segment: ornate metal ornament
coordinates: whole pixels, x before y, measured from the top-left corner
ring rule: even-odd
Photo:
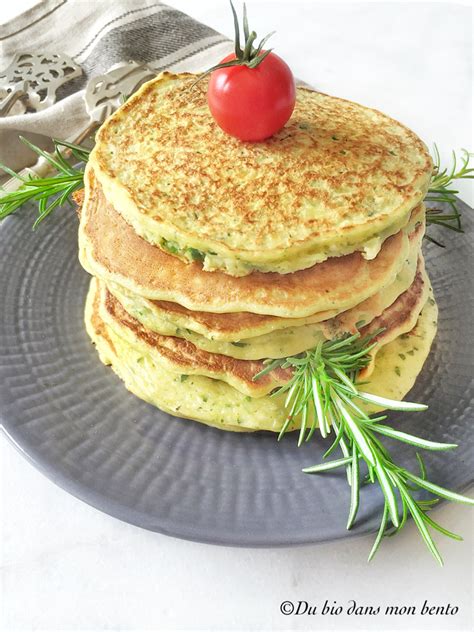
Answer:
[[[97,76],[90,80],[87,86],[85,96],[86,106],[92,120],[101,123],[121,105],[122,105],[125,99],[138,89],[140,85],[156,76],[156,72],[144,64],[139,64],[133,61],[119,63],[111,67],[105,74]]]
[[[24,112],[39,111],[48,107],[56,101],[56,92],[59,87],[75,78],[81,76],[82,70],[71,58],[63,54],[45,54],[25,52],[15,54],[10,64],[4,71],[0,71],[0,115],[5,116],[18,100],[22,103]]]

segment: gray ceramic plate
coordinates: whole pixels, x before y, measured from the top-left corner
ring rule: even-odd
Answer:
[[[21,215],[8,218],[0,227],[0,295],[2,304],[0,326],[0,405],[4,431],[29,460],[56,483],[88,503],[116,517],[148,529],[188,539],[229,545],[270,546],[318,542],[348,536],[345,527],[349,496],[343,473],[309,477],[300,468],[319,462],[327,444],[318,439],[298,450],[295,436],[288,436],[278,445],[274,435],[264,433],[244,435],[223,432],[192,422],[173,418],[148,405],[126,391],[120,379],[100,363],[83,327],[83,307],[89,279],[77,261],[77,219],[73,209],[66,207],[55,212],[35,233],[30,230],[34,208],[25,208]],[[466,235],[442,234],[446,249],[426,244],[429,272],[440,307],[439,333],[427,363],[410,397],[431,404],[428,412],[416,415],[391,414],[395,426],[436,440],[460,443],[458,450],[448,453],[429,453],[426,458],[431,480],[459,491],[473,481],[471,430],[473,349],[472,226],[469,209],[463,205]],[[351,534],[366,533],[377,529],[383,502],[377,486],[366,486],[362,492],[360,516]],[[415,467],[414,453],[405,446],[393,444],[393,451],[400,462]]]

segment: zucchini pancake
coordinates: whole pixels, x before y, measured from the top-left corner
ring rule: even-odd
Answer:
[[[85,312],[86,327],[103,363],[111,366],[132,393],[169,413],[230,431],[292,430],[308,423],[318,426],[317,412],[310,421],[288,411],[285,389],[294,376],[297,359],[331,341],[358,335],[371,343],[357,377],[366,393],[401,401],[421,371],[436,332],[437,310],[421,250],[425,226],[424,200],[434,166],[425,145],[413,132],[380,112],[305,88],[296,88],[296,106],[288,123],[272,137],[260,142],[243,142],[226,134],[216,124],[207,106],[205,82],[192,85],[195,75],[163,73],[147,83],[101,126],[86,169],[84,191],[77,196],[80,212],[79,247],[81,264],[92,276]],[[361,402],[360,408],[370,413],[377,409],[372,402]]]

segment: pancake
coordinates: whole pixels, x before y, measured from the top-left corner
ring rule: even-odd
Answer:
[[[120,303],[107,289],[104,283],[96,279],[92,281],[99,294],[99,315],[109,328],[144,355],[151,357],[155,363],[163,365],[167,370],[183,375],[200,375],[223,381],[245,394],[256,398],[269,394],[277,387],[286,384],[292,375],[291,369],[277,369],[257,380],[253,377],[265,367],[263,360],[241,360],[221,354],[204,351],[189,341],[179,337],[159,334],[146,329],[142,324],[125,310]],[[372,362],[360,375],[365,379],[372,371],[376,354],[380,347],[413,328],[427,297],[428,280],[421,262],[419,270],[412,285],[389,307],[369,325],[362,329],[362,335],[375,333],[384,328],[373,340],[378,344],[371,352]],[[314,348],[317,342],[325,340],[321,331],[318,339],[309,343],[302,351]]]
[[[373,342],[377,343],[370,353],[372,362],[359,372],[359,378],[363,380],[370,376],[374,369],[377,354],[381,348],[402,335],[412,330],[415,326],[420,313],[427,301],[430,288],[430,283],[424,267],[424,261],[421,256],[414,281],[408,290],[398,297],[396,301],[379,316],[372,320],[370,324],[360,330],[362,336],[372,335],[381,329],[381,332],[373,337]]]
[[[375,257],[386,238],[398,232],[408,221],[411,210],[423,200],[428,188],[432,171],[432,161],[425,145],[416,135],[401,124],[376,110],[301,87],[297,88],[297,100],[292,118],[282,130],[264,142],[244,143],[224,133],[215,123],[207,106],[205,81],[190,88],[194,75],[176,75],[166,72],[146,84],[100,127],[90,161],[110,203],[145,240],[184,260],[203,262],[204,270],[222,270],[230,275],[241,276],[257,271],[285,274],[308,268],[329,258],[362,250],[367,258]]]
[[[129,294],[124,295],[116,285],[109,290],[127,312],[134,317],[147,329],[163,335],[174,336],[187,340],[200,349],[213,353],[223,354],[235,358],[245,360],[252,360],[264,358],[278,358],[290,356],[312,347],[324,338],[321,326],[317,323],[290,326],[257,336],[246,338],[240,338],[240,332],[236,332],[236,338],[231,341],[219,339],[214,339],[211,332],[208,337],[196,332],[185,326],[179,326],[172,320],[175,315],[174,310],[155,309],[154,303]],[[184,320],[179,317],[178,321]]]
[[[150,355],[154,362],[180,375],[199,375],[222,380],[243,393],[255,397],[260,397],[285,384],[291,377],[291,370],[278,369],[264,376],[256,382],[252,378],[265,367],[262,361],[239,360],[220,354],[209,353],[198,348],[187,340],[173,336],[164,336],[145,329],[138,320],[129,315],[115,298],[107,290],[106,286],[94,278],[91,284],[97,284],[99,295],[99,313],[101,318],[110,328],[145,355]]]
[[[154,301],[135,294],[126,288],[115,283],[107,281],[107,286],[112,294],[119,300],[125,309],[139,320],[147,328],[160,333],[185,337],[192,336],[194,341],[204,338],[210,342],[223,343],[230,343],[238,341],[255,340],[269,334],[292,328],[300,328],[307,325],[320,322],[338,314],[336,310],[329,310],[306,317],[298,318],[286,318],[241,312],[223,314],[190,310],[176,303],[165,301]]]
[[[325,320],[322,324],[326,338],[331,338],[342,333],[354,333],[362,327],[373,321],[376,317],[381,315],[386,309],[394,303],[399,296],[409,289],[414,281],[420,265],[424,267],[421,252],[421,244],[424,231],[421,226],[410,234],[410,252],[405,264],[397,276],[394,282],[356,306],[339,314],[334,318]]]
[[[220,272],[206,273],[199,263],[185,263],[142,240],[106,200],[101,189],[96,184],[92,170],[88,165],[85,176],[85,195],[79,231],[80,262],[88,272],[108,282],[114,282],[141,296],[154,300],[175,302],[191,310],[217,313],[246,312],[290,318],[298,318],[329,310],[339,312],[349,309],[394,282],[409,254],[409,236],[402,230],[385,240],[376,258],[368,261],[359,253],[333,258],[305,270],[285,275],[256,272],[239,279]],[[408,230],[418,225],[423,232],[425,211],[421,204],[412,213]]]
[[[305,323],[305,319],[293,319],[294,325],[275,329],[267,333],[242,339],[240,331],[234,329],[234,339],[224,340],[208,328],[205,336],[193,330],[196,315],[199,323],[205,312],[193,312],[171,303],[149,301],[125,291],[115,284],[106,286],[110,292],[127,312],[136,319],[148,330],[164,335],[180,337],[191,342],[200,349],[213,353],[223,354],[235,358],[247,360],[288,357],[313,347],[319,342],[348,332],[353,333],[364,324],[368,324],[388,307],[404,292],[410,287],[415,278],[419,248],[417,239],[413,239],[409,259],[393,283],[362,303],[332,319],[319,322],[321,315],[315,315],[315,323]],[[214,315],[214,321],[225,321],[229,315]],[[290,324],[292,319],[284,319]]]
[[[363,390],[370,393],[383,396],[392,399],[401,401],[413,386],[429,353],[431,346],[436,334],[438,321],[438,308],[431,285],[428,289],[428,298],[414,328],[408,332],[400,335],[393,341],[381,347],[377,354],[374,370],[368,379],[360,377],[359,381],[364,380]],[[365,408],[370,414],[381,409],[368,404]]]
[[[129,390],[142,399],[173,415],[198,421],[222,429],[235,431],[252,430],[267,430],[279,432],[285,420],[284,400],[282,396],[254,398],[244,394],[222,381],[194,375],[185,379],[156,362],[148,355],[144,355],[108,327],[99,315],[96,287],[93,282],[87,298],[85,320],[87,330],[99,353],[101,361],[105,364],[110,364]],[[368,383],[364,385],[364,390],[385,397],[401,400],[413,385],[424,364],[436,331],[437,307],[431,293],[414,329],[407,334],[400,336],[382,348],[377,357],[377,363]],[[299,426],[299,421],[295,420],[292,430]]]

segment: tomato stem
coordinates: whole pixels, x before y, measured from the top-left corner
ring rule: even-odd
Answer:
[[[240,33],[238,17],[234,7],[232,1],[230,0],[231,9],[233,14],[234,25],[235,39],[235,54],[237,59],[240,59],[242,55],[242,50],[240,47]],[[248,24],[245,3],[244,6],[244,35],[247,40]]]
[[[240,44],[240,29],[238,17],[234,6],[232,0],[229,0],[233,16],[235,36],[235,53],[238,63],[235,65],[245,65],[252,68],[257,67],[265,57],[261,53],[265,43],[274,32],[270,33],[263,38],[257,48],[252,45],[257,38],[257,33],[249,30],[247,9],[245,2],[243,5],[243,22],[244,46],[243,51]]]
[[[260,42],[256,49],[253,45],[257,37],[257,33],[249,30],[247,11],[246,4],[243,4],[243,31],[245,43],[242,51],[240,40],[240,29],[238,17],[234,6],[232,0],[229,0],[233,16],[235,37],[234,40],[235,59],[215,65],[204,72],[194,81],[190,85],[191,89],[195,85],[202,79],[214,71],[223,68],[235,66],[246,66],[252,69],[256,68],[269,54],[273,49],[263,51],[263,47],[270,37],[275,34],[275,31],[269,32]]]

